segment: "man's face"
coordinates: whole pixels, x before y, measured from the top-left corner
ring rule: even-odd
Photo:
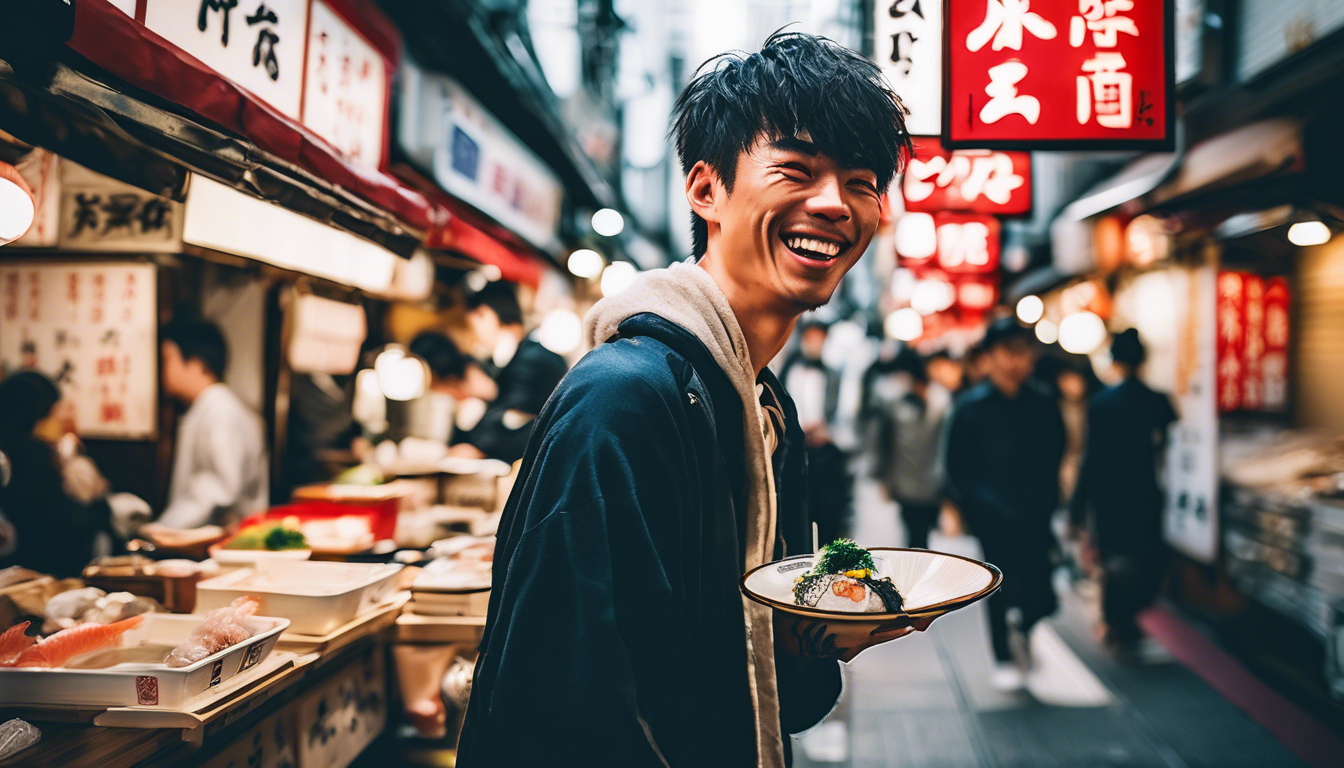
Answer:
[[[182,384],[185,374],[185,366],[180,349],[176,343],[169,341],[161,343],[162,371],[162,386],[165,394],[175,398],[182,390]]]
[[[723,267],[736,284],[749,290],[767,292],[801,312],[827,303],[841,280],[866,249],[879,223],[881,197],[873,170],[846,168],[825,154],[821,154],[803,133],[799,138],[757,139],[751,149],[738,157],[733,193],[719,196],[710,236],[716,223],[719,230],[715,253],[724,260]]]
[[[474,339],[474,346],[476,353],[487,357],[492,354],[499,342],[501,327],[498,314],[487,306],[483,305],[469,311],[467,315],[467,320]]]
[[[962,366],[953,360],[943,357],[936,357],[928,362],[928,371],[931,379],[950,391],[955,391],[961,387],[963,376]]]
[[[1030,341],[1018,338],[997,344],[989,351],[988,358],[990,370],[996,377],[1014,383],[1018,386],[1024,385],[1033,372],[1036,361],[1036,350]]]

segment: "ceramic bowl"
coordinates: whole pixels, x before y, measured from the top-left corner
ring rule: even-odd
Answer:
[[[743,576],[740,587],[747,598],[782,612],[816,620],[872,625],[873,630],[882,630],[918,619],[931,619],[975,602],[991,594],[1000,587],[1003,579],[1001,571],[993,565],[957,555],[928,550],[877,547],[869,549],[874,558],[878,575],[891,578],[904,600],[902,612],[896,613],[854,613],[824,610],[793,604],[793,589],[796,579],[812,568],[815,554],[799,555],[758,566]]]

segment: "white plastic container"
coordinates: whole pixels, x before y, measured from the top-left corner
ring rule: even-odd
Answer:
[[[290,619],[290,632],[320,636],[327,634],[384,601],[393,590],[395,577],[403,566],[399,564],[371,564],[310,561],[269,561],[241,569],[198,583],[196,611],[202,613],[225,606],[238,597],[253,595],[261,598],[260,613]]]
[[[185,667],[169,668],[163,663],[123,663],[102,669],[40,668],[0,668],[0,705],[136,706],[181,709],[193,699],[217,687],[222,683],[259,665],[271,652],[290,622],[286,619],[266,616],[254,616],[244,621],[254,633],[248,640],[223,650]],[[149,612],[142,623],[123,634],[119,648],[127,649],[147,645],[175,647],[187,639],[206,617]],[[77,665],[81,656],[69,662]]]

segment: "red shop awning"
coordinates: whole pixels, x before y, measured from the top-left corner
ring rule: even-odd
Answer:
[[[420,193],[381,171],[346,162],[329,144],[297,122],[283,114],[103,0],[82,0],[76,5],[75,30],[67,46],[101,68],[136,87],[186,109],[253,142],[257,147],[347,190],[371,204],[389,212],[409,228],[426,233],[443,219],[443,211]]]

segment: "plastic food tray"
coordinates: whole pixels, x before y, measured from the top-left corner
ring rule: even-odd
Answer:
[[[0,704],[16,706],[69,705],[73,707],[88,706],[137,706],[177,709],[228,680],[257,666],[269,655],[290,622],[285,618],[253,616],[245,621],[254,634],[250,639],[182,668],[170,668],[162,663],[125,663],[104,669],[32,668],[0,668]],[[121,647],[149,644],[175,646],[186,640],[194,629],[204,620],[204,616],[149,613],[143,622],[123,635]]]
[[[252,594],[261,598],[260,611],[268,615],[283,616],[291,621],[290,632],[307,635],[326,635],[386,600],[395,587],[395,577],[402,567],[398,564],[374,564],[309,561],[271,561],[231,572],[199,583],[197,589],[197,610],[202,612],[227,605],[238,597]]]

